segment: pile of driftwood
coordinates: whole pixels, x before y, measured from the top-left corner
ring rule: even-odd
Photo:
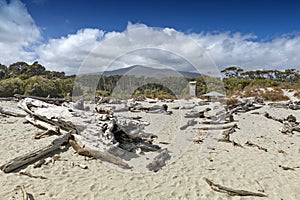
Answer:
[[[293,134],[295,132],[300,132],[300,122],[298,122],[295,116],[291,115],[288,116],[288,117],[281,119],[282,118],[277,118],[273,116],[272,117],[269,113],[265,113],[265,115],[264,115],[266,118],[274,120],[283,124],[283,126],[280,130],[282,133],[287,134]]]
[[[282,108],[294,110],[300,110],[300,101],[293,101],[295,102],[289,101],[291,102],[283,103],[269,103],[268,105],[272,107],[278,108]]]
[[[83,104],[82,100],[76,103],[69,103],[58,101],[47,103],[41,100],[30,98],[25,98],[20,101],[18,106],[27,113],[25,119],[30,123],[45,130],[39,133],[34,137],[37,139],[51,135],[57,135],[56,139],[50,144],[42,148],[33,151],[13,159],[0,167],[5,172],[10,172],[22,166],[30,164],[43,158],[59,148],[64,144],[69,143],[78,154],[89,157],[93,157],[108,162],[112,163],[122,168],[127,169],[131,168],[128,163],[130,159],[138,157],[150,151],[157,152],[157,156],[152,160],[150,159],[148,165],[144,166],[150,170],[157,171],[165,165],[165,161],[170,157],[168,150],[161,150],[158,145],[153,144],[154,135],[150,134],[144,133],[144,127],[148,124],[142,121],[124,117],[115,117],[111,111],[96,109],[96,111],[88,111]],[[1,109],[2,112],[14,115],[2,109]],[[18,117],[24,117],[22,114]]]
[[[252,111],[258,109],[262,107],[261,105],[258,106],[256,105],[252,102],[247,102],[245,103],[238,103],[226,106],[225,105],[225,109],[222,110],[214,115],[210,117],[207,117],[211,120],[210,121],[206,121],[203,123],[210,124],[220,124],[229,123],[234,121],[234,114],[238,113],[242,113]]]

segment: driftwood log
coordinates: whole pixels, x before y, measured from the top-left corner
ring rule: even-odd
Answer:
[[[33,162],[52,152],[57,149],[64,143],[68,142],[68,140],[70,136],[70,134],[67,134],[60,136],[57,138],[49,145],[33,151],[22,156],[17,157],[6,163],[1,166],[0,167],[1,170],[6,173],[10,172],[25,165]]]
[[[180,127],[180,130],[184,130],[188,128],[189,126],[193,126],[197,124],[197,121],[193,119],[189,120],[188,120],[187,124],[184,125]]]
[[[49,103],[55,104],[56,105],[60,105],[65,102],[71,102],[71,100],[62,98],[52,98],[44,97],[32,96],[28,96],[17,94],[13,95],[18,99],[20,100],[21,99],[30,98],[43,101]]]
[[[9,110],[5,109],[2,107],[0,107],[0,114],[7,115],[15,117],[24,117],[27,115],[23,113],[22,113]]]
[[[97,159],[115,164],[120,167],[126,169],[130,169],[131,167],[125,162],[122,159],[111,154],[109,152],[96,150],[82,148],[74,139],[69,139],[69,142],[70,144],[76,152],[80,155],[89,157],[93,157]]]
[[[244,144],[248,146],[256,147],[260,150],[267,152],[269,151],[265,148],[253,143],[249,141],[248,141]]]
[[[263,193],[254,192],[243,190],[234,189],[220,185],[215,183],[209,179],[208,178],[204,178],[204,179],[211,188],[215,191],[223,193],[226,193],[231,196],[250,196],[263,197],[267,197],[267,195]]]
[[[204,126],[197,129],[204,130],[219,130],[226,129],[234,127],[238,126],[237,125],[236,123],[232,124],[228,124],[222,125],[220,127],[220,125]]]

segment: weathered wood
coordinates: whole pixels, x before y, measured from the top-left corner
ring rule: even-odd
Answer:
[[[71,139],[69,139],[69,142],[72,147],[76,152],[77,153],[80,155],[89,157],[93,157],[89,151],[81,147],[80,146],[75,140]]]
[[[300,123],[298,122],[297,121],[296,117],[292,115],[290,115],[286,118],[282,119],[277,118],[268,114],[269,113],[265,113],[265,115],[264,115],[266,118],[274,120],[279,122],[283,124],[284,126],[279,130],[284,134],[293,134],[294,131],[300,132]]]
[[[170,153],[167,149],[163,149],[154,159],[151,163],[149,163],[146,167],[151,171],[157,172],[158,171],[163,167],[166,165],[166,161],[171,159],[169,158],[171,158]]]
[[[284,170],[290,170],[295,171],[295,169],[290,167],[286,166],[279,165],[279,167],[280,167]]]
[[[25,171],[22,171],[18,173],[21,175],[25,175],[30,177],[33,178],[48,179],[46,177],[42,176],[33,175],[29,172]]]
[[[27,114],[20,113],[5,109],[2,107],[0,107],[0,113],[6,115],[12,116],[15,117],[25,117],[26,115]]]
[[[188,112],[183,116],[186,118],[205,118],[204,113],[205,112],[207,111],[205,110],[199,111],[195,111],[193,110],[189,112]]]
[[[39,139],[46,135],[50,136],[53,135],[61,135],[60,130],[59,132],[59,128],[56,129],[58,130],[54,130],[48,129],[48,130],[36,133],[35,138],[35,139]]]
[[[88,169],[88,166],[83,164],[77,163],[72,162],[72,166],[74,167],[75,166],[79,167],[83,169]]]
[[[235,196],[250,196],[263,197],[267,197],[267,195],[263,193],[254,192],[243,190],[239,190],[230,188],[217,184],[213,182],[207,178],[204,178],[204,179],[213,190],[219,192],[223,193],[227,193],[228,195]]]
[[[0,167],[1,170],[6,173],[10,172],[25,165],[35,161],[46,155],[51,152],[52,152],[60,147],[63,143],[67,142],[70,136],[70,134],[66,134],[61,136],[60,136],[53,141],[52,142],[51,144],[45,147],[43,147],[28,153],[22,156],[17,157],[8,162]]]
[[[83,111],[63,106],[58,106],[29,98],[21,101],[19,106],[29,114],[28,120],[32,123],[47,130],[53,130],[62,134],[66,131],[72,131],[73,136],[69,141],[69,142],[76,152],[80,155],[97,158],[103,161],[109,162],[126,169],[131,168],[126,161],[133,157],[138,156],[137,151],[157,151],[160,147],[149,142],[149,137],[145,137],[144,128],[150,123],[138,120],[105,114],[99,114],[95,112]],[[158,109],[167,112],[167,106],[159,106]],[[110,152],[113,147],[120,149],[120,152]],[[102,116],[106,116],[104,121]],[[57,131],[57,127],[59,127],[59,131]],[[47,131],[42,134],[49,132],[51,131]]]
[[[18,101],[18,99],[14,97],[2,97],[1,99],[0,97],[0,101]]]
[[[28,200],[29,198],[28,199],[28,194],[27,194],[24,184],[23,186],[22,184],[21,189],[23,196],[23,200]]]
[[[41,160],[40,160],[35,163],[34,162],[33,168],[38,168],[42,166],[46,161],[47,160],[43,159]]]
[[[268,150],[265,148],[253,143],[249,141],[248,140],[245,144],[245,145],[250,146],[256,147],[260,150],[267,152]]]
[[[44,97],[32,96],[28,96],[17,94],[16,94],[13,96],[19,99],[30,98],[40,100],[45,102],[50,103],[57,105],[60,105],[65,102],[71,102],[71,100],[70,99],[58,98],[52,98]]]
[[[147,142],[141,141],[136,145],[139,149],[140,148],[145,151],[156,151],[160,149],[161,148],[157,145],[152,144]]]
[[[197,124],[197,121],[193,119],[189,120],[188,120],[187,124],[184,125],[180,127],[180,130],[184,130],[188,128],[189,126],[193,126]]]
[[[229,129],[225,130],[223,133],[222,132],[223,138],[217,139],[217,141],[222,142],[232,143],[234,145],[232,146],[237,146],[243,148],[243,146],[242,145],[238,143],[233,140],[231,140],[230,135],[234,133],[236,131],[234,130],[238,128],[236,124],[235,126],[233,126]]]
[[[237,124],[235,123],[233,124],[227,124],[220,126],[207,126],[198,128],[198,129],[203,130],[219,130],[231,128],[237,126]]]
[[[270,115],[270,114],[266,112],[264,115],[266,118],[271,119],[278,122],[283,123],[284,119],[280,119]]]
[[[126,169],[130,169],[131,167],[125,162],[120,158],[111,154],[108,152],[104,151],[100,151],[89,149],[85,149],[81,147],[80,146],[75,140],[70,139],[69,142],[75,151],[80,155],[89,157],[93,157],[97,159],[98,159],[115,164],[122,168]]]
[[[129,169],[133,168],[131,167],[125,162],[120,158],[106,151],[101,151],[89,149],[88,151],[89,151],[94,158],[99,159],[103,161],[109,162],[114,164],[124,169]]]

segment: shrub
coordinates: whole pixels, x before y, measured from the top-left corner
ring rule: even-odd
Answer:
[[[8,78],[10,79],[5,79],[0,81],[0,97],[11,97],[15,94],[23,94],[24,92],[25,83],[20,79],[18,78]]]
[[[230,97],[232,98],[230,98],[225,101],[226,105],[230,105],[237,104],[238,103],[238,99],[234,98]]]

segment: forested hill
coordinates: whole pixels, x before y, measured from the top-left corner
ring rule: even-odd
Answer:
[[[49,71],[43,66],[36,62],[32,64],[28,64],[25,62],[17,62],[7,66],[0,64],[0,97],[10,97],[16,94],[22,94],[36,96],[40,96],[47,97],[45,96],[58,97],[68,97],[72,94],[74,80],[74,76],[65,76],[64,72]]]

